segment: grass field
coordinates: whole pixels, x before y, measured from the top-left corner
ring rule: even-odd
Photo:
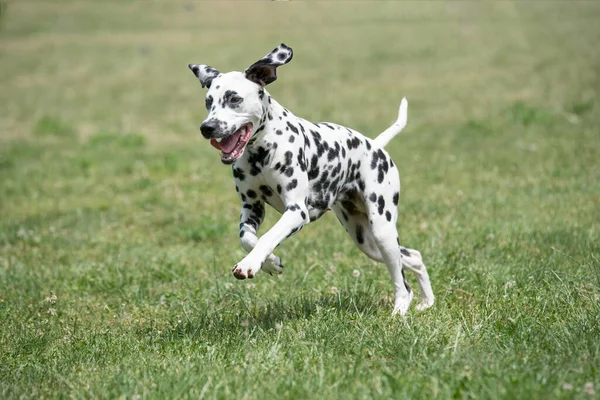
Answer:
[[[600,2],[307,3],[98,1],[3,1],[0,39],[0,398],[544,398],[595,398],[600,391]],[[387,147],[402,175],[399,228],[402,243],[423,252],[437,298],[434,307],[420,314],[412,308],[406,317],[392,317],[392,287],[386,268],[363,257],[331,214],[308,227],[277,249],[287,268],[281,277],[259,274],[254,280],[236,281],[229,269],[245,255],[238,242],[239,206],[229,168],[221,165],[218,154],[199,134],[205,92],[187,68],[187,63],[206,63],[224,71],[244,69],[283,41],[295,49],[294,61],[279,70],[279,80],[268,89],[280,103],[307,119],[345,124],[374,137],[394,120],[401,97],[410,100],[408,128]],[[269,210],[262,232],[276,221],[276,212]]]

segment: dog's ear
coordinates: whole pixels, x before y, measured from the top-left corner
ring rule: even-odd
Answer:
[[[245,74],[246,78],[264,87],[265,86],[273,82],[277,79],[276,68],[287,63],[293,58],[293,50],[289,47],[282,43],[278,47],[261,59],[246,69]]]
[[[220,72],[214,68],[206,65],[190,64],[188,66],[201,83],[202,87],[206,87],[210,88],[213,79],[219,75],[220,75]]]

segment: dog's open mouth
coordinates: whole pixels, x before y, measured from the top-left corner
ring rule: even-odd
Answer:
[[[218,141],[217,139],[211,139],[210,142],[212,146],[220,150],[221,150],[221,159],[223,163],[230,164],[236,161],[244,153],[245,147],[252,134],[253,123],[247,123],[231,135]]]

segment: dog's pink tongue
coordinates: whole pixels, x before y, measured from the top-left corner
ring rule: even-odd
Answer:
[[[241,129],[237,131],[232,135],[227,138],[223,139],[220,143],[221,150],[225,153],[231,153],[235,148],[239,140],[241,133]]]

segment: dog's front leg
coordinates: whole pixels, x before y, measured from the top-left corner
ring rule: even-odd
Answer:
[[[257,232],[264,218],[265,214],[264,202],[258,200],[253,203],[243,201],[240,217],[240,241],[242,246],[247,252],[251,252],[258,242]],[[271,275],[283,273],[283,266],[280,257],[276,256],[273,254],[269,254],[263,265],[263,270]]]
[[[286,209],[279,221],[255,243],[248,255],[241,261],[233,267],[233,273],[236,278],[240,279],[253,278],[255,274],[259,271],[267,258],[280,243],[288,237],[299,231],[309,220],[306,205],[302,202],[287,205]],[[254,228],[254,238],[256,238],[256,231]],[[251,228],[247,230],[243,232],[249,232]],[[244,238],[248,233],[243,234]],[[247,245],[251,245],[250,240]]]

